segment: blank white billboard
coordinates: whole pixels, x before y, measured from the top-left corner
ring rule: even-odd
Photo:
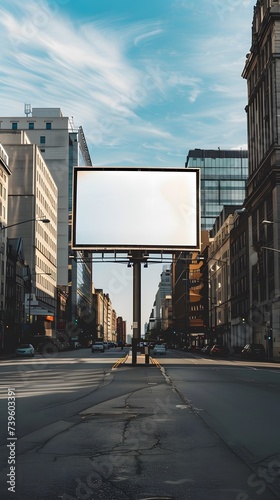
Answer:
[[[195,250],[200,249],[200,206],[199,169],[155,168],[132,168],[118,167],[94,168],[75,167],[73,181],[73,224],[72,245],[73,249],[88,249],[94,251],[125,251],[138,249],[156,252],[172,253],[172,251]]]

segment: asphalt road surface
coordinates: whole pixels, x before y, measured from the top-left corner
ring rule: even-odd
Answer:
[[[148,499],[199,500],[271,500],[280,497],[280,441],[279,426],[280,404],[280,365],[270,363],[253,363],[234,360],[211,359],[170,350],[166,356],[156,356],[159,364],[139,365],[120,364],[118,368],[113,368],[117,360],[126,354],[125,350],[111,349],[103,353],[91,353],[90,348],[45,357],[37,355],[32,359],[12,359],[0,360],[1,387],[0,392],[0,465],[0,498],[22,500],[85,500],[144,500]]]

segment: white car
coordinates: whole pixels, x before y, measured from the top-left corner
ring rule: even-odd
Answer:
[[[97,342],[99,341],[95,342],[94,342],[92,346],[92,353],[97,351],[98,352],[103,352],[104,354],[105,348],[104,343],[102,342]]]
[[[15,353],[17,357],[22,356],[27,356],[34,357],[35,351],[35,350],[32,344],[21,344],[16,348],[16,352]]]
[[[162,355],[166,355],[166,349],[164,345],[155,345],[153,350],[153,354],[155,355],[158,354]]]

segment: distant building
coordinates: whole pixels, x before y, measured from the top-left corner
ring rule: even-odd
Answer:
[[[201,230],[211,230],[215,222],[215,220],[222,210],[224,205],[242,205],[246,194],[246,182],[248,175],[248,150],[214,150],[194,149],[189,151],[185,164],[186,168],[200,168],[201,190]]]
[[[174,259],[172,266],[172,305],[174,336],[174,344],[180,346],[193,343],[200,346],[208,332],[208,296],[207,263],[207,253],[209,242],[209,231],[202,231],[201,236],[202,247],[200,252],[185,252],[178,258]],[[199,258],[203,255],[203,259]]]
[[[163,266],[163,270],[160,276],[160,280],[156,294],[152,312],[149,319],[149,324],[148,331],[155,330],[160,331],[163,327],[164,323],[163,306],[163,301],[167,296],[171,296],[172,291],[171,284],[171,269],[166,266]]]
[[[125,343],[130,341],[126,337],[126,321],[124,321],[122,317],[117,317],[117,342],[121,342]]]
[[[94,289],[92,301],[93,305],[93,311],[94,313],[92,317],[93,321],[92,334],[94,340],[98,340],[101,339],[105,341],[109,341],[116,342],[119,333],[118,330],[118,320],[116,311],[112,308],[112,302],[108,293],[104,293],[102,289]]]

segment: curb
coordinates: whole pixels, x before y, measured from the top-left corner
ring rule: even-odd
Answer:
[[[121,358],[119,358],[117,362],[111,367],[113,368],[118,368],[118,367],[126,362],[129,356],[129,355],[128,353],[125,357]]]
[[[159,368],[161,368],[161,366],[160,362],[156,359],[152,357],[150,357],[151,363],[155,365]]]

